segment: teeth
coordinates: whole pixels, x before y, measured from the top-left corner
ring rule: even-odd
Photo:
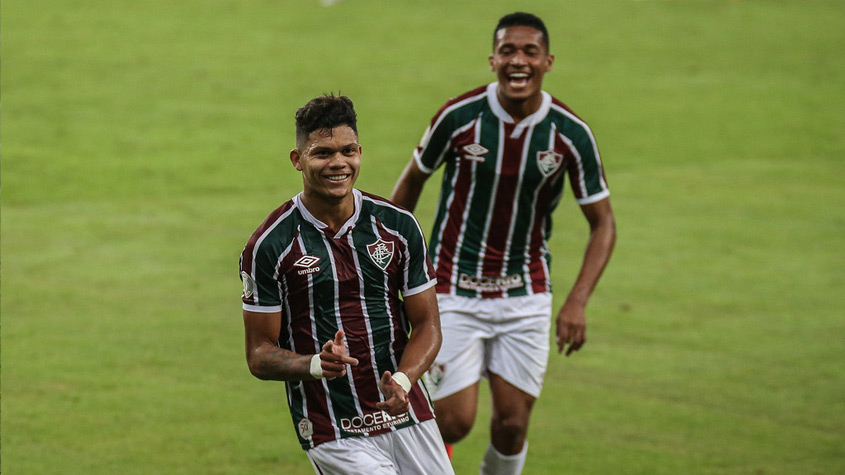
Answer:
[[[508,76],[511,79],[519,79],[528,78],[528,74],[526,73],[513,73]]]
[[[347,175],[330,175],[332,176],[327,176],[327,180],[328,179],[331,181],[341,181],[347,178],[349,176]]]

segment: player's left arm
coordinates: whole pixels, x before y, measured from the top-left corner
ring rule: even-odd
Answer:
[[[586,324],[585,307],[598,281],[610,258],[616,239],[616,228],[615,221],[609,198],[604,198],[598,202],[582,205],[581,210],[589,224],[590,230],[590,235],[579,274],[564,304],[557,315],[556,324],[556,340],[559,353],[563,351],[565,346],[570,345],[566,349],[566,356],[580,349],[586,341]]]
[[[440,348],[442,340],[439,311],[434,287],[430,287],[424,291],[404,298],[404,304],[407,317],[411,326],[411,334],[398,367],[398,372],[404,373],[413,387],[424,373],[432,364]],[[395,416],[409,411],[409,401],[407,392],[403,389],[397,380],[393,378],[390,372],[385,372],[380,383],[381,389],[385,397],[385,401],[378,404],[379,408]]]

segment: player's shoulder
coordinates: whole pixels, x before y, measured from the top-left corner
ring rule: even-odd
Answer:
[[[486,99],[488,92],[487,86],[480,86],[476,88],[449,99],[440,107],[435,117],[435,121],[440,117],[473,108],[477,108],[486,104]]]
[[[406,209],[394,203],[388,199],[368,192],[361,191],[362,201],[362,207],[368,214],[373,216],[380,221],[387,223],[394,223],[398,224],[403,223],[410,224],[416,222],[416,219],[412,213]]]
[[[555,97],[550,95],[551,98],[550,111],[554,118],[562,120],[571,120],[586,125],[586,123],[583,118],[576,113],[573,109],[561,100]]]
[[[287,229],[297,227],[300,219],[299,213],[296,212],[296,206],[294,200],[289,200],[269,213],[266,217],[253,233],[253,237],[266,236],[270,234],[278,234],[283,233]]]
[[[449,99],[444,106],[467,102],[471,102],[475,100],[479,100],[486,97],[488,90],[488,85],[483,85],[485,86],[480,86],[457,96]]]
[[[389,216],[414,216],[408,210],[394,203],[386,198],[369,192],[361,191],[363,208],[371,213]]]
[[[590,126],[581,116],[576,114],[567,104],[551,95],[551,102],[549,111],[549,115],[556,126],[557,130],[565,135],[573,137],[581,137],[587,140],[592,140],[592,130]]]

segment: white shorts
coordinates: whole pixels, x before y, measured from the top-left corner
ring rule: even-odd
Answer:
[[[394,475],[398,474],[425,475],[455,475],[435,420],[432,419],[415,425],[387,433],[369,437],[352,437],[325,442],[306,452],[316,473],[322,475]]]
[[[440,351],[427,375],[427,385],[433,400],[442,399],[474,384],[490,372],[500,376],[519,389],[537,398],[541,391],[549,354],[549,335],[552,305],[552,297],[549,292],[527,296],[489,299],[471,298],[445,294],[437,294],[441,318],[443,341]]]

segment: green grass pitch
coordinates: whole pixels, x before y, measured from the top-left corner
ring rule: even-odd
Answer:
[[[845,259],[845,8],[839,0],[677,0],[402,2],[346,0],[327,8],[318,1],[185,1],[8,0],[2,4],[2,222],[0,460],[4,474],[312,473],[295,441],[282,384],[255,380],[245,367],[237,258],[248,236],[269,211],[300,190],[301,182],[288,160],[295,109],[316,94],[339,90],[357,103],[364,160],[359,188],[387,196],[431,116],[445,99],[495,79],[487,66],[493,25],[501,15],[521,8],[546,19],[556,60],[545,86],[592,125],[603,154],[619,229],[617,250],[588,308],[588,344],[574,357],[551,356],[545,388],[533,416],[525,474],[780,474],[845,472]],[[557,306],[578,269],[588,229],[569,194],[558,211],[552,244]],[[459,474],[474,473],[486,444],[489,401],[485,393],[475,429],[456,449],[454,465]],[[431,181],[417,216],[429,232],[437,186]]]

